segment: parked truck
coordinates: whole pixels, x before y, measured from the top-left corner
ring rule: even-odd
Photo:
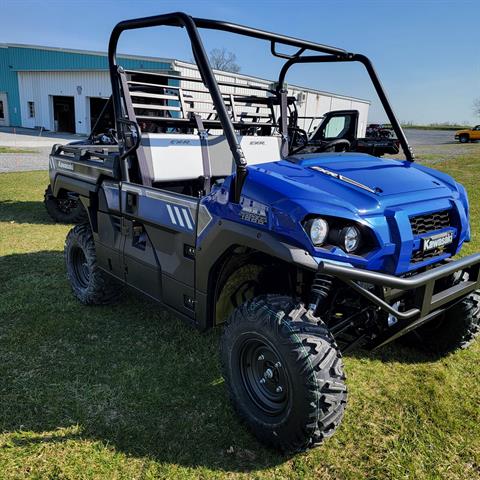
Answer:
[[[50,183],[53,196],[71,191],[81,203],[89,219],[71,228],[65,243],[66,272],[74,295],[86,306],[118,301],[125,286],[156,301],[198,329],[223,328],[219,356],[226,387],[234,408],[248,427],[262,442],[284,451],[295,452],[310,448],[332,435],[341,422],[347,402],[347,387],[342,355],[355,349],[377,349],[403,336],[419,347],[445,352],[467,346],[479,332],[479,253],[453,260],[470,237],[468,196],[463,186],[447,175],[417,163],[370,60],[362,54],[240,25],[174,13],[120,22],[112,31],[108,54],[116,129],[94,133],[87,142],[54,146],[50,158]],[[405,160],[384,158],[377,144],[356,140],[348,124],[354,120],[354,112],[344,112],[342,121],[331,115],[337,126],[308,133],[297,126],[296,99],[288,94],[286,74],[300,63],[358,62],[366,68],[402,149]],[[189,78],[188,87],[179,86],[173,73],[126,70],[116,60],[117,43],[123,31],[156,26],[184,27],[202,78]],[[265,86],[243,85],[240,95],[229,82],[215,78],[198,31],[205,29],[252,37],[268,45],[270,53],[284,62],[275,88],[265,92]],[[285,46],[296,53],[285,54]],[[194,99],[201,92],[201,102]]]

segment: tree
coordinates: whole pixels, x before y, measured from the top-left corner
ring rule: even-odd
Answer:
[[[220,49],[216,48],[210,51],[209,59],[212,67],[214,69],[235,73],[239,72],[241,68],[236,62],[236,55],[233,53],[228,51],[224,48]]]
[[[473,104],[473,108],[474,112],[475,115],[480,117],[480,98],[474,100]]]

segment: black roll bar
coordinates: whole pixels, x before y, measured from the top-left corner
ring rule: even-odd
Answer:
[[[375,88],[377,94],[380,100],[394,131],[395,132],[404,152],[406,159],[411,162],[414,161],[414,154],[390,104],[382,84],[375,70],[371,61],[365,55],[348,53],[345,55],[316,55],[301,57],[294,56],[285,63],[280,72],[278,83],[279,89],[283,88],[287,71],[294,65],[300,63],[317,63],[340,62],[359,62],[364,65]]]
[[[234,128],[230,119],[221,93],[213,72],[194,21],[191,17],[181,12],[129,20],[118,23],[114,28],[110,37],[108,55],[116,120],[122,118],[121,92],[117,74],[116,52],[119,38],[122,32],[127,30],[166,25],[184,27],[189,37],[196,62],[203,80],[210,93],[235,162],[237,171],[234,198],[237,203],[239,202],[240,191],[247,174],[245,157],[237,139]]]
[[[109,67],[112,86],[113,103],[116,121],[125,119],[122,106],[122,89],[118,76],[118,66],[116,60],[116,53],[119,37],[123,31],[128,30],[160,26],[173,26],[185,28],[190,40],[193,54],[203,81],[210,93],[236,165],[236,173],[234,197],[235,201],[239,201],[242,186],[245,180],[247,173],[245,157],[236,137],[234,126],[230,118],[216,79],[211,67],[197,28],[225,31],[270,42],[272,54],[281,58],[288,58],[280,73],[278,89],[279,94],[285,96],[285,88],[284,83],[286,72],[295,63],[359,61],[365,66],[395,132],[401,144],[407,159],[413,162],[414,156],[401,127],[390,105],[381,83],[370,60],[364,55],[350,53],[343,49],[316,43],[232,23],[200,18],[194,18],[182,12],[165,14],[123,21],[117,24],[111,33],[108,51]],[[292,55],[283,54],[275,50],[276,43],[298,48],[297,52]],[[300,56],[307,50],[324,54],[323,55]],[[282,117],[286,119],[286,105],[283,101],[282,110]],[[119,145],[120,153],[124,153],[125,145]],[[288,132],[282,131],[283,137],[288,136]]]

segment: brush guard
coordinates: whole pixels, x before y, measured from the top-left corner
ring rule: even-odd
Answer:
[[[391,275],[344,266],[323,261],[319,263],[317,275],[330,275],[337,278],[345,283],[378,307],[397,318],[398,321],[375,339],[372,348],[378,348],[417,328],[421,325],[433,319],[442,313],[452,304],[480,287],[480,252],[458,260],[452,261],[409,278],[398,277]],[[407,291],[413,291],[413,306],[409,310],[402,312],[395,308],[371,291],[365,288],[359,282],[386,287],[400,292]],[[440,291],[435,291],[437,281],[460,271],[468,274],[468,279]]]

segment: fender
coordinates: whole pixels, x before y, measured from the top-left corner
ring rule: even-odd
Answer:
[[[231,246],[242,246],[251,248],[283,261],[314,271],[318,268],[318,263],[305,249],[281,242],[268,232],[260,232],[256,229],[242,224],[222,219],[209,229],[208,235],[204,239],[197,247],[196,264],[196,289],[201,292],[207,292],[209,275],[217,262]]]
[[[280,241],[268,232],[260,232],[256,229],[245,225],[222,219],[209,229],[208,234],[197,246],[195,275],[196,297],[196,326],[201,330],[205,330],[213,326],[214,301],[211,297],[215,289],[209,288],[216,274],[218,263],[223,260],[226,252],[232,247],[237,246],[250,248],[291,264],[295,264],[303,268],[313,271],[318,270],[318,263],[306,250]]]
[[[80,180],[75,178],[70,177],[61,174],[57,174],[53,182],[52,187],[52,191],[54,196],[58,196],[59,192],[62,190],[79,194],[80,196],[89,197],[91,193],[95,193],[98,189],[98,185],[89,182],[84,180]]]

